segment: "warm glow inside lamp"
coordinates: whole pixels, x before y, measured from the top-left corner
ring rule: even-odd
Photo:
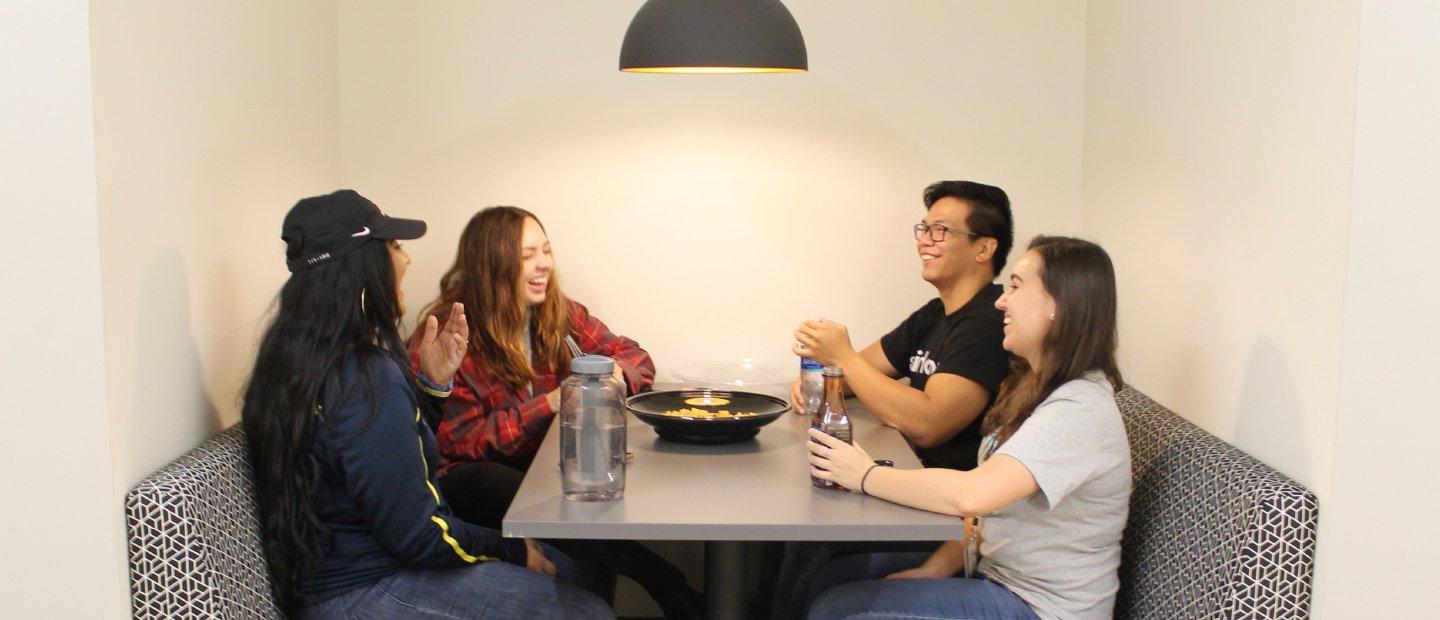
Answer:
[[[793,16],[779,0],[648,0],[635,15],[626,33],[621,51],[619,69],[626,72],[712,74],[805,72],[809,68],[803,36]]]

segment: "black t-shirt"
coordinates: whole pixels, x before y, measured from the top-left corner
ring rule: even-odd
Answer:
[[[923,391],[930,376],[936,373],[949,373],[971,380],[990,392],[987,407],[993,402],[1001,382],[1009,373],[1009,355],[1003,348],[1003,313],[993,306],[1004,289],[996,283],[983,288],[965,304],[949,315],[945,314],[943,303],[938,297],[925,304],[880,341],[884,354],[892,366],[910,379],[910,386]],[[976,468],[983,413],[950,440],[933,448],[912,447],[924,466],[967,470]]]

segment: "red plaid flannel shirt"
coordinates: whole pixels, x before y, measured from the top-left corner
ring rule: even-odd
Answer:
[[[525,386],[512,387],[490,374],[472,350],[463,361],[455,377],[454,389],[443,405],[443,415],[435,434],[444,460],[438,472],[441,476],[455,464],[473,461],[492,461],[527,469],[537,450],[555,413],[544,396],[569,376],[569,372],[536,374],[532,382],[533,391],[527,391]],[[655,367],[648,353],[633,340],[613,333],[580,303],[569,300],[572,332],[583,352],[611,356],[622,370],[630,393],[637,393],[654,382]],[[418,336],[410,342],[411,364],[418,370]]]

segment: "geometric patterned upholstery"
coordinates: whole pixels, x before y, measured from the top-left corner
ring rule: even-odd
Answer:
[[[1131,446],[1134,487],[1123,544],[1117,619],[1307,618],[1310,603],[1318,509],[1316,497],[1299,484],[1182,418],[1128,386],[1116,395]],[[274,601],[260,539],[252,476],[242,430],[235,424],[140,482],[126,497],[133,615],[136,619],[192,617],[236,619],[284,617]]]
[[[1316,496],[1294,481],[1166,409],[1128,386],[1117,395],[1131,447],[1134,486],[1128,523],[1124,536],[1116,617],[1141,619],[1238,618],[1308,618],[1315,551],[1318,506]]]
[[[185,618],[262,619],[283,617],[272,596],[269,574],[261,546],[252,474],[246,454],[247,443],[238,425],[233,425],[143,480],[127,494],[125,505],[128,539],[133,618],[139,619],[160,618]]]

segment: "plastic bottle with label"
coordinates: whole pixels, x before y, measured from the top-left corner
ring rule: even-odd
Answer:
[[[822,365],[809,357],[802,357],[800,374],[801,390],[801,397],[800,408],[794,413],[814,415],[823,399],[824,389],[824,380],[822,372]]]

